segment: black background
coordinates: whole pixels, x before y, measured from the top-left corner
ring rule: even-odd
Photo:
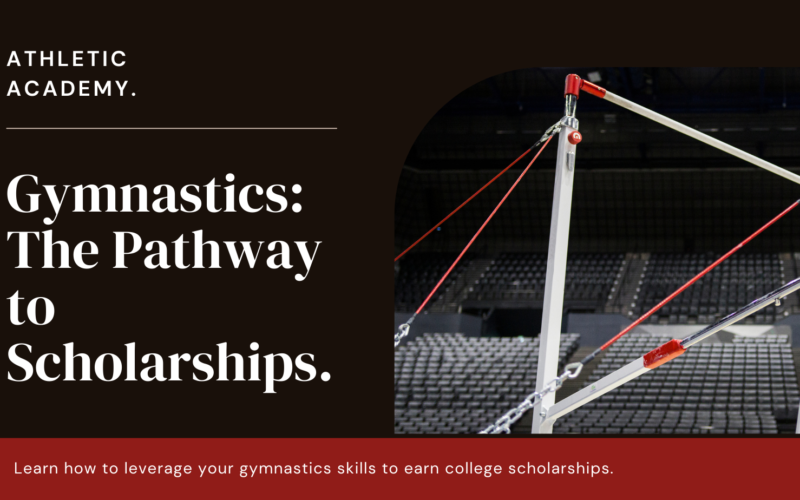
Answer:
[[[126,80],[135,97],[5,97],[2,101],[2,186],[21,173],[37,175],[40,185],[205,184],[233,172],[237,185],[301,184],[304,192],[287,198],[304,206],[301,213],[96,214],[62,211],[53,227],[42,224],[48,212],[17,214],[3,201],[3,232],[54,230],[54,237],[72,244],[91,239],[101,248],[97,269],[16,270],[17,238],[2,244],[2,296],[48,297],[55,303],[56,315],[50,326],[14,326],[3,320],[0,389],[3,437],[145,437],[390,436],[392,432],[392,279],[394,195],[403,162],[417,134],[440,107],[462,90],[491,75],[528,66],[602,64],[598,46],[626,51],[617,64],[653,63],[668,64],[735,64],[758,47],[736,38],[725,53],[694,40],[631,44],[643,35],[634,26],[607,30],[588,12],[578,12],[566,23],[560,6],[539,7],[528,14],[487,10],[458,12],[408,7],[358,8],[301,6],[293,10],[268,4],[259,11],[148,8],[143,5],[59,10],[39,4],[28,12],[3,11],[1,55],[6,62],[11,50],[123,50],[127,61],[124,68],[2,68],[4,92],[12,80]],[[61,352],[68,341],[93,357],[110,351],[124,358],[124,343],[137,342],[137,355],[214,352],[218,343],[227,341],[230,351],[247,354],[252,341],[260,342],[260,354],[314,352],[316,369],[332,373],[331,382],[279,383],[276,395],[263,394],[263,382],[241,382],[8,382],[8,348],[15,343],[31,343],[35,355]],[[222,270],[146,270],[142,251],[129,270],[113,270],[113,231],[135,231],[145,240],[170,241],[199,229],[215,241],[323,241],[307,280],[295,282],[295,270],[274,271],[267,268],[263,252],[256,269],[233,269],[222,250]],[[339,127],[334,131],[8,131],[6,127]],[[791,30],[776,31],[765,44],[775,47]],[[698,12],[691,28],[711,35]]]

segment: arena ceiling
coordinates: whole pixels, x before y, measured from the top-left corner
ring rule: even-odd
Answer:
[[[517,156],[535,142],[543,132],[563,115],[563,82],[567,74],[576,73],[628,99],[694,127],[714,137],[785,167],[800,167],[800,68],[574,68],[530,68],[506,73],[489,78],[463,91],[440,110],[420,134],[406,161],[407,166],[432,170],[497,168]],[[738,160],[585,93],[579,100],[577,113],[584,138],[579,152],[582,168],[703,167],[746,166]],[[553,162],[541,161],[538,168],[549,168]],[[553,149],[544,153],[543,159],[556,154]]]

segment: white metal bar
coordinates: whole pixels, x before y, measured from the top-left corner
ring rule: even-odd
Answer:
[[[702,341],[715,333],[724,329],[736,323],[760,310],[765,308],[793,293],[800,290],[800,278],[798,278],[754,301],[714,324],[681,340],[681,344],[684,348],[688,348]]]
[[[644,367],[644,356],[619,369],[593,384],[581,390],[550,407],[547,411],[546,420],[551,428],[556,419],[586,404],[619,386],[641,375],[650,369]],[[687,349],[714,334],[748,317],[792,293],[800,291],[800,278],[798,278],[756,300],[714,324],[684,338],[681,342],[682,347]],[[800,427],[798,427],[798,434],[800,434]]]
[[[794,182],[800,185],[800,176],[741,150],[707,135],[701,132],[634,103],[610,92],[606,91],[604,99],[640,115],[650,119],[709,145]]]
[[[559,351],[562,321],[568,244],[575,163],[576,146],[568,141],[569,134],[576,130],[564,124],[559,135],[553,208],[551,220],[547,270],[544,294],[543,315],[540,339],[536,391],[542,392],[546,383],[558,376]],[[542,416],[555,401],[555,393],[548,393],[543,399],[540,406],[534,411],[532,427],[532,433],[552,433],[552,423],[546,422]]]
[[[800,434],[800,407],[798,410],[798,417],[796,430],[796,434]]]
[[[644,357],[640,357],[627,365],[613,372],[605,377],[575,393],[561,401],[551,407],[547,413],[546,421],[552,426],[555,421],[562,416],[588,403],[627,382],[636,378],[649,371],[649,369],[644,367]]]

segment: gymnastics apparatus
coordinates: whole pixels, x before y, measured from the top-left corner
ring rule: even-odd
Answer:
[[[567,380],[576,378],[584,366],[601,352],[628,333],[799,205],[797,201],[592,353],[579,362],[568,364],[561,375],[557,376],[566,273],[568,240],[577,145],[582,141],[576,114],[577,102],[581,91],[615,104],[796,183],[800,185],[800,176],[614,94],[571,73],[566,79],[565,90],[565,116],[546,131],[539,141],[526,151],[426,233],[394,259],[399,259],[534,149],[542,146],[498,204],[412,316],[395,334],[395,348],[408,335],[411,325],[527,172],[554,136],[558,133],[558,146],[553,208],[551,222],[536,387],[523,401],[481,432],[485,434],[510,433],[511,427],[529,410],[538,407],[533,416],[532,433],[552,433],[553,425],[557,419],[626,383],[674,359],[699,342],[772,304],[779,304],[782,299],[800,289],[800,277],[756,300],[719,321],[681,340],[674,339],[555,404],[555,394]],[[800,415],[798,415],[797,434],[800,434]]]

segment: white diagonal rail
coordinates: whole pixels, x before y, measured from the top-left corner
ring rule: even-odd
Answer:
[[[707,135],[699,131],[639,105],[610,92],[606,91],[603,99],[618,105],[640,115],[711,146],[796,183],[800,185],[800,175],[796,174]]]
[[[645,357],[643,356],[559,402],[548,409],[545,421],[552,425],[556,419],[588,403],[619,386],[644,374],[653,369],[646,366]],[[712,335],[734,324],[796,291],[800,290],[800,277],[778,289],[760,298],[716,323],[687,337],[679,343],[685,349],[698,343]]]

